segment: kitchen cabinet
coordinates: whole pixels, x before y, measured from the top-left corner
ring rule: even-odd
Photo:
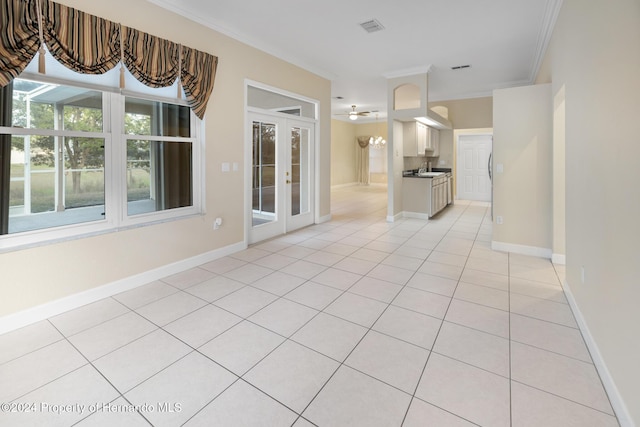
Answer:
[[[421,122],[412,121],[403,123],[403,149],[405,157],[425,157],[425,150],[429,150],[429,128]]]
[[[439,130],[416,121],[403,123],[403,148],[405,157],[439,157]]]
[[[433,128],[428,128],[429,132],[429,142],[428,146],[432,151],[432,153],[428,153],[428,157],[439,157],[440,139],[440,130]]]
[[[427,219],[433,217],[447,206],[447,178],[444,174],[441,176],[430,178],[404,177],[402,187],[403,211],[410,214],[414,217]]]

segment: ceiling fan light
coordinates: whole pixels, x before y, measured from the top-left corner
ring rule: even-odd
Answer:
[[[349,113],[349,119],[352,120],[357,120],[358,117],[357,113]]]

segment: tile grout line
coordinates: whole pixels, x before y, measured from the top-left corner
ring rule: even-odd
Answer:
[[[56,326],[47,319],[52,325],[59,332],[63,335],[70,346],[76,351],[87,361],[87,365],[82,365],[85,366],[90,365],[116,392],[118,396],[111,400],[110,403],[114,402],[118,399],[121,398],[131,405],[133,405],[116,386],[95,366],[93,362],[68,339],[65,335],[60,332]],[[153,425],[140,411],[136,410],[136,414],[137,413],[148,423],[153,426]],[[79,420],[73,424],[77,424],[93,415],[98,412],[96,411]],[[152,331],[147,334],[143,335],[143,337],[146,336],[155,331]],[[141,336],[137,339],[143,338]],[[130,342],[138,341],[136,340]],[[118,348],[125,347],[122,346]],[[124,345],[131,344],[129,343]],[[100,357],[107,356],[105,355]]]
[[[508,315],[508,324],[509,346],[509,412],[510,426],[514,427],[513,426],[513,383],[512,376],[513,378],[512,355],[512,347],[513,343],[511,335],[511,316],[512,314],[511,307],[511,255],[508,251],[507,253],[507,267],[508,277],[507,281],[508,285],[508,306],[509,310]]]
[[[377,318],[367,330],[366,332],[351,351],[344,359],[340,364],[338,367],[321,388],[318,392],[312,399],[310,403],[301,411],[296,420],[296,421],[300,419],[301,418],[305,419],[301,414],[307,409],[330,380],[336,373],[345,362],[348,358],[362,341],[369,333],[373,328],[373,327],[376,323],[388,309],[391,304],[392,306],[392,303],[397,297],[402,290],[411,286],[407,286],[408,280],[400,289],[389,303],[386,303],[386,307],[385,308],[380,314]],[[195,348],[183,341],[181,339],[164,329],[166,325],[164,326],[160,326],[151,321],[140,314],[137,311],[130,308],[123,303],[119,302],[121,301],[116,300],[117,302],[121,304],[129,310],[129,312],[133,312],[139,316],[147,320],[151,323],[155,325],[160,329],[172,336],[181,342],[182,342],[192,349],[192,352],[187,353],[187,355],[183,356],[179,359],[178,360],[171,363],[171,364],[157,372],[150,377],[151,378],[167,369],[167,368],[171,366],[178,361],[186,357],[193,352],[197,352],[200,354],[202,354]],[[223,330],[220,334],[216,335],[216,337],[221,335],[223,334],[234,327],[243,320],[246,320],[251,323],[255,324],[260,327],[270,331],[270,329],[258,324],[248,319],[253,315],[259,312],[274,303],[278,300],[280,299],[284,299],[288,301],[290,301],[291,300],[286,299],[285,296],[287,294],[280,296],[282,295],[273,294],[268,291],[264,291],[276,296],[276,299],[259,310],[244,318],[240,316],[242,319],[241,321],[233,325],[224,331]],[[267,393],[266,393],[247,381],[245,380],[241,377],[239,377],[235,374],[238,377],[234,382],[230,384],[227,388],[215,396],[210,402],[206,404],[197,412],[190,419],[192,418],[198,413],[202,410],[228,389],[230,387],[238,381],[238,379],[243,379],[244,382],[250,385],[263,393],[264,393],[272,399],[273,399],[282,404],[282,402],[280,402],[272,396]],[[317,309],[312,307],[313,309],[318,311],[312,318],[307,321],[295,331],[291,334],[288,336],[282,336],[285,338],[283,342],[280,345],[289,340],[293,341],[291,338],[295,333],[301,329],[319,315],[320,312],[324,312],[325,309],[331,305],[331,303],[330,303],[326,305],[324,309],[320,310]],[[451,225],[446,233],[440,238],[439,243],[441,243],[452,230],[455,225],[456,224],[461,220],[462,214],[472,205],[467,205],[463,211],[463,212],[459,214],[455,221],[451,223]],[[438,333],[436,334],[436,338],[434,338],[434,344],[436,343],[437,339],[437,338],[444,323],[446,315],[452,302],[454,297],[453,298],[453,294],[450,298],[449,304],[442,319],[438,319],[440,320],[440,328],[438,329]],[[366,274],[364,275],[360,275],[362,276],[358,281],[351,285],[340,293],[332,302],[339,298],[346,293],[361,280],[365,277],[367,277]],[[201,309],[206,306],[206,305],[201,307],[200,307],[168,323],[167,325],[172,323]],[[397,387],[395,387],[370,375],[360,371],[354,368],[350,368],[355,370],[376,380],[395,388]],[[177,288],[169,283],[167,284],[177,289],[176,293],[181,291],[186,293],[197,298],[202,299],[202,298],[196,296],[186,291],[185,289]],[[431,348],[423,369],[423,373],[421,374],[421,378],[424,373],[424,371],[426,368],[427,363],[432,353],[434,353],[433,349],[433,345],[432,348]],[[210,302],[205,300],[204,300],[207,305],[211,305],[227,312],[229,311],[221,307],[219,307],[212,303],[215,301]],[[469,253],[466,257],[465,266],[462,267],[461,274],[464,272],[465,267],[470,258],[470,254]],[[482,221],[479,226],[478,230],[476,233],[476,239],[473,241],[475,242],[477,241],[477,237],[480,232],[482,225]],[[329,313],[324,313],[331,316],[336,317],[342,320],[352,323],[354,323],[346,319],[343,319],[337,316],[333,315]],[[311,279],[305,279],[306,281],[297,286],[295,289],[311,281]],[[454,293],[455,295],[455,291],[458,287],[461,281],[460,276],[457,281],[456,288],[454,289]],[[419,380],[413,395],[412,394],[412,399],[414,398],[419,399],[414,395],[417,390],[420,380]],[[81,352],[80,352],[85,359],[95,368],[95,367],[92,362],[87,359],[85,355]],[[249,286],[255,289],[259,289],[253,287],[252,284],[242,283],[243,284],[243,288],[247,286]],[[263,358],[254,365],[248,370],[246,371],[248,372],[254,367],[261,362],[261,361],[265,359]],[[142,336],[133,341],[132,342],[136,341],[148,335],[155,331],[153,331]],[[132,388],[132,389],[147,381],[150,378],[147,378],[147,379],[138,384],[133,387]],[[214,361],[215,360],[209,359],[211,360],[215,363],[228,371],[228,369]],[[361,295],[362,297],[379,301],[374,298],[366,297],[368,296]],[[68,341],[68,337],[63,334],[61,334],[63,338],[64,339]],[[129,400],[124,397],[123,393],[119,393],[122,398],[128,401]],[[387,257],[385,257],[385,259],[390,256],[395,252],[387,253]],[[318,350],[311,349],[309,349],[322,355],[324,354],[317,351]],[[390,230],[382,234],[382,236],[383,236],[388,233],[394,229],[390,229]],[[416,230],[415,232],[414,230],[413,236],[415,236],[419,231],[420,230]],[[414,271],[413,272],[412,277],[416,275],[417,270],[416,270]],[[422,264],[428,260],[428,257],[423,260]],[[72,344],[71,344],[76,351],[80,351]],[[105,323],[114,319],[110,319],[101,323]],[[295,246],[297,244],[293,243],[289,245],[291,246]],[[409,408],[407,408],[407,413],[405,413],[405,419],[408,412]],[[382,262],[378,262],[377,265],[382,265]],[[509,339],[511,343],[511,336],[509,333]],[[325,265],[326,268],[332,268],[331,266],[327,266]],[[392,337],[391,335],[387,335],[387,334],[382,333],[380,334],[386,335]],[[283,406],[284,406],[290,409],[288,406],[283,404]],[[393,338],[403,341],[405,341],[394,337]],[[297,411],[293,410],[291,410],[295,413],[297,413]],[[299,344],[307,348],[309,347],[307,347],[302,344]],[[113,386],[113,384],[111,384],[108,380],[106,381]],[[227,276],[222,275],[218,275],[220,276],[225,277]],[[279,270],[274,270],[274,272],[277,271],[281,271]],[[123,346],[125,346],[131,343],[128,343]],[[114,388],[117,392],[117,388],[114,387]],[[510,308],[509,309],[509,313],[511,313]],[[54,324],[53,327],[57,329]],[[95,325],[91,327],[94,327],[99,325]],[[459,415],[455,414],[453,415],[455,415],[459,417]],[[425,228],[423,227],[422,226],[421,230]],[[295,301],[292,301],[293,302],[299,304]],[[193,285],[193,286],[197,285],[197,283]],[[206,342],[210,342],[212,340],[210,340]],[[410,343],[408,343],[414,345],[416,344]],[[208,358],[206,355],[202,355],[204,356]],[[511,362],[511,356],[510,358],[510,364]],[[117,349],[124,347],[122,346]],[[509,296],[510,294],[510,289],[509,291]],[[119,317],[121,316],[115,316],[117,317],[115,318]],[[273,351],[269,353],[270,355]],[[316,238],[314,237],[309,237],[312,238]],[[314,262],[312,261],[307,261],[310,262]],[[289,292],[293,291],[293,289],[290,291]],[[163,298],[158,299],[162,300]],[[486,213],[485,211],[485,215],[486,217]],[[279,252],[275,252],[273,253],[277,253]],[[430,291],[426,291],[424,292],[428,292]],[[90,329],[92,328],[88,328],[86,329]],[[510,344],[510,348],[511,350],[511,346]],[[266,358],[268,355],[264,357]],[[101,375],[100,371],[98,371]],[[233,292],[229,293],[232,294]],[[211,339],[215,339],[215,336],[214,338]],[[321,250],[316,251],[317,252]],[[433,252],[433,250],[430,251]],[[150,304],[154,302],[149,303]],[[374,241],[376,240],[375,238]],[[322,273],[317,273],[320,274]],[[384,279],[379,279],[382,280]],[[388,282],[391,283],[393,282]],[[326,286],[328,285],[323,285]],[[337,288],[332,288],[335,289]],[[223,298],[225,297],[220,297]],[[412,311],[414,310],[409,310]],[[82,365],[85,366],[87,365]]]
[[[433,350],[435,346],[445,321],[446,316],[454,298],[455,293],[459,285],[464,269],[469,258],[468,254],[464,265],[462,268],[455,287],[453,291],[446,309],[441,320],[438,330],[434,338],[433,343],[423,367],[417,383],[415,387],[409,404],[402,420],[401,427],[405,422],[414,399],[423,400],[416,396],[416,394],[426,370],[426,368],[431,357],[434,352]],[[467,205],[454,221],[438,243],[440,244],[458,221],[471,205]],[[452,414],[459,418],[463,418],[457,414]],[[479,227],[476,236],[479,232]]]
[[[602,377],[599,372],[597,367],[594,362],[593,356],[590,348],[586,343],[583,332],[579,325],[577,324],[577,320],[574,312],[570,304],[569,308],[574,320],[577,325],[577,330],[579,331],[582,341],[585,346],[590,358],[590,364],[594,366],[600,384],[604,392],[613,414],[613,416],[620,427],[620,422],[617,415],[610,398],[609,393],[603,382]],[[556,276],[561,284],[562,289],[564,295],[565,293],[563,283],[554,264],[552,263]],[[590,409],[598,410],[594,408]]]
[[[338,367],[317,392],[303,410],[301,414],[309,408],[314,401],[342,366],[346,366],[359,372],[359,370],[352,368],[348,365],[345,365],[345,362],[369,333],[378,320],[382,317],[387,310],[392,304],[393,302],[406,286],[406,282],[402,288],[391,301],[387,304],[385,308],[371,325],[367,329],[365,333],[351,350],[346,356],[343,360]],[[378,379],[367,374],[362,373],[372,378],[385,384],[385,382]],[[356,284],[354,283],[351,287],[346,290],[345,290],[343,294],[347,292],[350,288]],[[407,409],[407,412],[409,408],[411,403],[410,399]],[[427,357],[427,361],[431,353],[429,350],[429,356]],[[411,277],[415,276],[416,270]],[[445,237],[443,236],[439,242]],[[411,280],[410,277],[407,282]],[[427,226],[427,225],[421,228],[421,229]],[[423,263],[427,260],[425,259]],[[403,392],[405,391],[399,390]],[[425,364],[426,367],[426,361]],[[406,412],[405,415],[406,418]],[[403,420],[404,423],[404,417]]]

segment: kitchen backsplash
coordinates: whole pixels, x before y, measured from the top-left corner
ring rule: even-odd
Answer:
[[[419,169],[424,163],[426,167],[426,162],[431,162],[432,168],[451,168],[453,165],[445,163],[446,164],[440,164],[440,160],[446,160],[441,157],[404,157],[404,166],[403,170]]]

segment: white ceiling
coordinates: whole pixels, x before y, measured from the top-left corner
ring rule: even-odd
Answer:
[[[562,0],[270,0],[148,0],[156,4],[329,79],[332,83],[332,114],[346,113],[354,103],[359,111],[378,111],[381,119],[386,117],[386,77],[413,74],[429,71],[429,101],[460,99],[491,95],[493,89],[531,84],[537,72]],[[358,24],[375,18],[385,27],[381,32],[368,33]],[[470,68],[453,71],[450,67],[471,64]]]

